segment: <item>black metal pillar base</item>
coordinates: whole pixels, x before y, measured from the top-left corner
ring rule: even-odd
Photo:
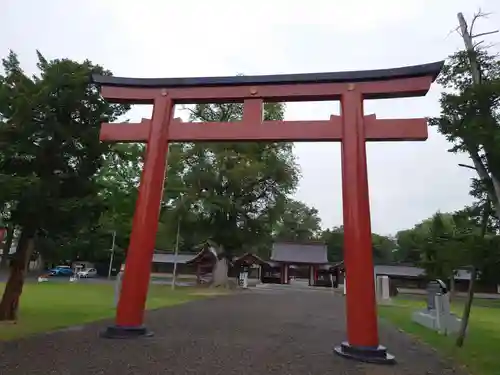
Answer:
[[[153,332],[149,331],[146,327],[142,326],[138,327],[130,327],[114,326],[110,326],[104,331],[99,335],[103,338],[114,339],[131,339],[145,337],[149,337],[153,336]]]
[[[348,359],[356,360],[362,362],[372,363],[379,364],[386,364],[391,365],[396,363],[395,357],[387,352],[386,348],[380,345],[376,348],[370,347],[360,347],[352,346],[346,342],[342,342],[340,345],[335,347],[334,350],[336,354]]]

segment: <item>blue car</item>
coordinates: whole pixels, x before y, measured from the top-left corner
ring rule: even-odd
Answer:
[[[74,273],[70,266],[58,266],[50,270],[49,271],[49,275],[52,276],[64,276],[68,277],[73,276]]]

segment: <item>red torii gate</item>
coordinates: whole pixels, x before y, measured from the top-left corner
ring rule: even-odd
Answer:
[[[374,115],[364,116],[363,99],[372,99],[425,96],[443,66],[442,62],[393,69],[331,73],[195,78],[151,79],[122,78],[109,76],[93,76],[93,81],[101,86],[102,96],[111,102],[135,104],[154,104],[152,120],[143,119],[141,123],[102,124],[100,140],[116,142],[147,142],[147,147],[118,307],[115,324],[104,333],[104,337],[137,337],[151,334],[143,325],[144,310],[149,283],[165,175],[168,142],[215,141],[257,141],[261,142],[284,141],[341,141],[344,242],[344,258],[349,277],[347,298],[347,340],[335,348],[336,353],[346,357],[372,362],[393,363],[394,359],[379,342],[373,264],[365,141],[422,141],[427,139],[427,122],[426,118],[408,119],[377,119]],[[341,115],[322,121],[263,121],[263,102],[325,101],[341,100]],[[185,123],[173,118],[174,104],[242,102],[244,106],[243,120],[230,123]]]

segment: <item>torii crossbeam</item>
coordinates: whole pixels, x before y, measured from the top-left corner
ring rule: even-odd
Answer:
[[[244,119],[238,122],[224,123],[213,122],[207,123],[202,122],[184,123],[179,119],[173,119],[170,125],[169,136],[169,142],[213,141],[264,141],[268,142],[281,141],[295,141],[300,140],[305,142],[324,141],[342,141],[342,116],[331,115],[330,120],[318,121],[255,121]],[[396,119],[376,119],[375,115],[364,116],[365,141],[421,141],[427,139],[427,120],[422,118],[400,120]],[[141,123],[103,123],[101,129],[100,140],[111,142],[147,142],[151,123],[150,119],[142,119]],[[259,99],[245,100],[245,109],[255,100],[262,109],[262,101]]]
[[[425,96],[443,66],[443,61],[429,64],[392,69],[332,73],[198,78],[149,79],[120,78],[109,76],[93,76],[93,81],[101,86],[102,96],[112,102],[154,105],[152,119],[133,124],[103,124],[100,137],[102,141],[119,142],[147,142],[145,162],[140,185],[116,318],[116,324],[105,332],[106,337],[135,337],[150,334],[142,322],[149,283],[166,168],[166,157],[169,142],[236,141],[272,142],[277,141],[341,141],[342,184],[344,238],[344,259],[348,276],[347,307],[347,341],[334,348],[337,354],[358,360],[382,363],[394,363],[394,359],[379,342],[376,307],[365,142],[370,141],[422,141],[427,139],[427,120],[423,118],[411,119],[377,119],[375,115],[364,116],[363,99],[371,99]],[[341,114],[324,121],[263,121],[263,102],[321,101],[341,100]],[[173,118],[174,104],[209,103],[222,103],[243,102],[244,110],[242,121],[229,123],[185,123]]]

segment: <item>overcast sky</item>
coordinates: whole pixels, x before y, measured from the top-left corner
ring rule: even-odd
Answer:
[[[433,62],[443,59],[462,47],[462,40],[453,31],[457,24],[456,13],[462,11],[468,19],[479,9],[493,13],[489,19],[480,22],[478,30],[486,31],[500,27],[500,2],[496,0],[310,0],[306,1],[290,0],[52,0],[1,0],[2,20],[0,24],[0,56],[5,56],[10,48],[17,52],[26,71],[34,73],[36,60],[35,50],[39,49],[48,58],[66,57],[79,60],[87,58],[104,66],[118,76],[165,77],[292,73],[388,68]],[[467,163],[467,157],[447,154],[448,143],[431,128],[427,142],[373,143],[367,145],[372,225],[374,233],[391,234],[411,226],[436,212],[456,210],[471,202],[468,192],[472,171],[458,167],[457,163]],[[296,197],[319,210],[325,228],[342,224],[340,145],[336,143],[296,143],[296,153],[303,175]],[[434,116],[439,113],[439,87],[435,84],[426,98],[366,101],[365,113],[376,113],[379,118],[394,118]],[[331,113],[339,114],[338,102],[291,104],[287,105],[286,120],[328,119]],[[133,120],[150,115],[150,108],[133,108],[129,116]],[[492,36],[489,42],[500,42],[500,36]]]

